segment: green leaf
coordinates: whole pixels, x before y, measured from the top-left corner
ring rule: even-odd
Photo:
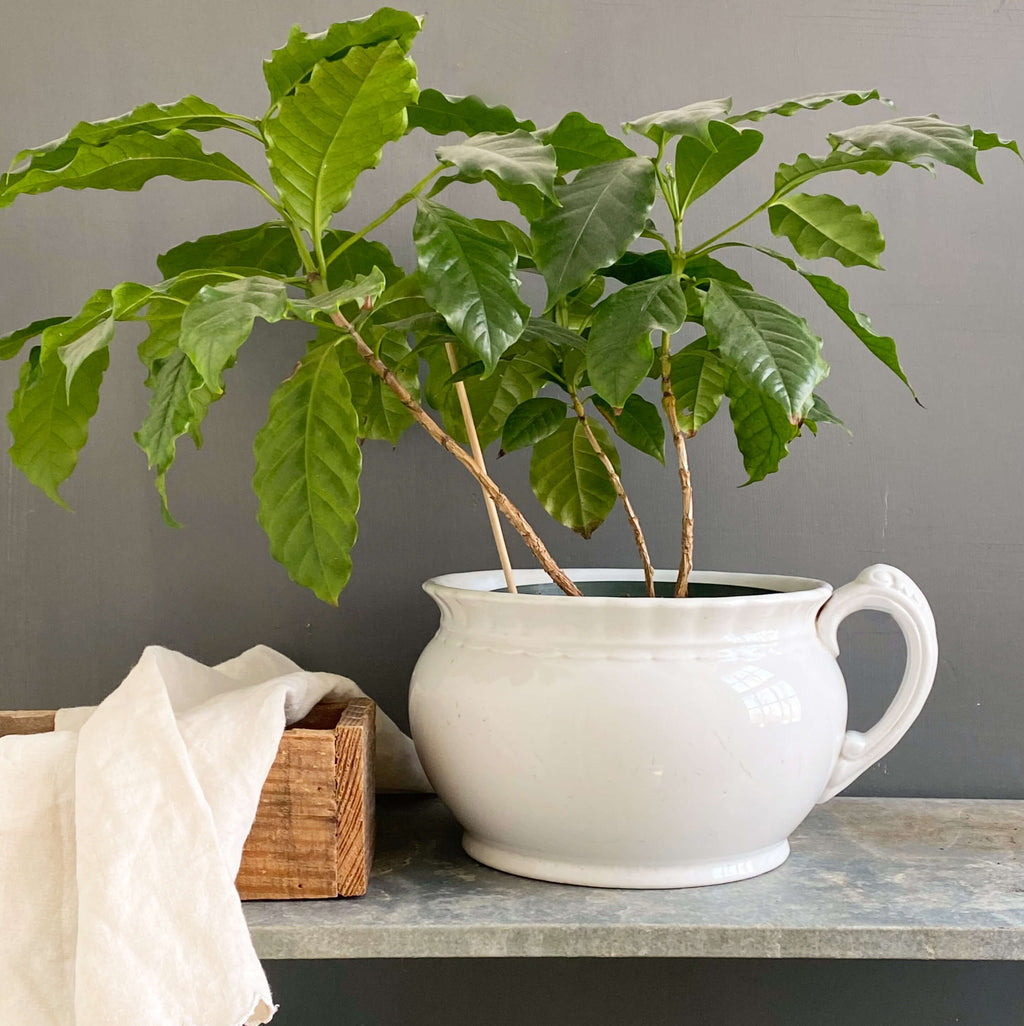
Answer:
[[[208,408],[201,378],[184,352],[176,348],[167,358],[155,360],[145,384],[151,393],[148,412],[134,438],[147,457],[148,467],[157,472],[156,486],[161,499],[161,507],[164,518],[171,526],[179,526],[169,512],[166,490],[166,475],[175,460],[177,439],[187,433],[198,438],[198,428]]]
[[[272,275],[287,277],[297,274],[301,266],[301,260],[290,232],[282,222],[269,222],[257,226],[204,236],[178,245],[157,258],[157,266],[165,279],[173,278],[189,270],[239,267],[258,268]]]
[[[587,538],[602,524],[615,505],[616,493],[604,467],[594,450],[579,418],[567,419],[554,433],[535,444],[530,465],[530,481],[534,493],[545,509],[555,520]],[[617,452],[600,424],[588,419],[588,423],[602,448],[611,460],[617,472],[620,468]]]
[[[287,311],[287,293],[285,285],[279,281],[262,276],[235,280],[223,285],[204,285],[189,304],[182,317],[179,347],[187,354],[209,388],[216,394],[223,392],[222,371],[233,363],[237,351],[250,335],[257,316],[271,323],[284,319]]]
[[[563,175],[592,165],[636,156],[635,152],[618,139],[611,136],[603,126],[588,119],[580,112],[569,112],[556,125],[536,133],[541,142],[551,145],[555,150],[558,172]]]
[[[709,346],[708,337],[702,337],[675,353],[671,359],[671,381],[680,427],[688,437],[692,437],[715,416],[724,397],[731,372]]]
[[[658,112],[624,124],[623,129],[645,135],[661,146],[670,138],[678,136],[689,136],[705,143],[710,142],[708,126],[711,121],[724,121],[731,109],[732,101],[730,97],[693,103],[677,109]]]
[[[481,233],[469,220],[449,208],[421,198],[413,232],[424,295],[432,307],[443,315],[448,325],[474,356],[484,362],[486,375],[493,371],[501,354],[518,339],[529,316],[529,309],[519,297],[519,282],[515,274],[516,255],[513,247]]]
[[[811,404],[813,387],[827,374],[827,366],[821,359],[821,339],[811,331],[806,321],[771,299],[750,290],[712,280],[705,301],[704,324],[711,347],[716,349],[720,358],[746,386],[765,394],[781,407],[795,425],[802,420]]]
[[[977,149],[974,144],[974,130],[968,125],[955,125],[944,121],[934,115],[896,119],[872,125],[860,126],[829,134],[829,140],[834,148],[870,154],[900,163],[911,164],[924,160],[934,160],[958,169],[977,181],[982,181],[976,166]]]
[[[608,267],[601,269],[598,273],[605,277],[613,278],[627,284],[632,284],[652,278],[664,276],[670,273],[672,268],[671,258],[664,248],[641,253],[629,251],[625,253],[614,263]]]
[[[685,274],[698,281],[712,279],[739,286],[743,288],[752,289],[751,285],[742,278],[738,273],[707,254],[701,254],[687,260],[684,270]]]
[[[535,189],[539,196],[556,203],[554,183],[556,173],[555,154],[553,147],[543,144],[527,131],[518,130],[507,134],[480,133],[461,143],[439,147],[436,152],[437,159],[444,165],[458,168],[460,180],[471,182],[484,180]]]
[[[388,287],[394,286],[405,277],[405,272],[395,262],[391,253],[383,243],[362,238],[349,242],[354,233],[332,229],[327,231],[323,239],[324,252],[328,262],[327,285],[331,289],[356,280],[357,276],[370,274],[376,266],[382,271]],[[343,246],[342,251],[335,256],[336,251]]]
[[[555,432],[566,421],[567,407],[563,400],[549,397],[541,397],[526,400],[512,411],[505,422],[502,433],[501,451],[505,453],[533,445]]]
[[[604,400],[597,396],[592,397],[595,405],[611,426],[617,436],[636,449],[664,463],[665,428],[658,408],[638,395],[633,394],[627,399],[618,413]]]
[[[876,100],[890,107],[894,106],[893,101],[880,95],[877,89],[861,91],[839,91],[814,94],[784,101],[752,109],[742,114],[729,116],[728,121],[732,123],[743,121],[758,122],[770,115],[777,115],[787,117],[803,110],[817,110],[835,102],[839,102],[849,106],[856,106],[871,100]]]
[[[685,297],[675,276],[670,275],[627,286],[606,299],[596,309],[587,346],[587,367],[590,383],[598,394],[616,408],[622,407],[626,400],[646,377],[654,357],[650,334],[653,330],[662,330],[671,335],[681,327],[687,312]]]
[[[25,343],[41,334],[46,328],[64,323],[72,319],[68,317],[53,317],[35,321],[25,327],[0,338],[0,360],[7,360],[12,359],[20,353]]]
[[[255,439],[256,468],[252,485],[259,501],[258,519],[269,539],[272,556],[284,566],[293,581],[314,591],[318,598],[334,605],[349,579],[352,567],[351,552],[356,540],[361,454],[358,442],[358,421],[348,382],[332,343],[313,345],[289,377],[272,395],[268,420]]]
[[[997,148],[1007,148],[1016,154],[1019,158],[1023,159],[1017,142],[1011,139],[1004,139],[997,134],[975,129],[973,133],[973,144],[978,151],[985,151]]]
[[[506,105],[489,106],[480,97],[473,95],[462,97],[445,95],[434,89],[426,89],[421,92],[417,101],[410,106],[408,112],[408,131],[418,127],[440,137],[458,131],[470,136],[482,132],[510,132],[520,129],[533,132],[536,126],[532,121],[520,120]]]
[[[682,213],[696,200],[757,152],[763,140],[763,133],[750,129],[740,131],[723,122],[711,121],[707,125],[708,138],[706,142],[692,136],[683,136],[677,145],[675,159],[676,191]]]
[[[37,345],[22,366],[12,408],[6,420],[14,440],[9,452],[12,461],[29,479],[59,505],[68,508],[59,494],[58,487],[74,470],[79,453],[87,441],[89,421],[98,407],[100,385],[109,361],[109,351],[105,346],[84,361],[69,391],[66,384],[66,368],[53,352],[44,353]]]
[[[318,63],[326,58],[336,59],[344,56],[353,46],[369,47],[394,40],[403,53],[408,51],[414,38],[421,28],[422,20],[408,13],[385,7],[378,10],[366,18],[333,24],[326,31],[314,34],[305,33],[298,25],[292,25],[286,45],[274,51],[269,59],[264,61],[264,74],[273,104],[277,103],[307,78]]]
[[[481,233],[499,241],[510,243],[517,252],[517,267],[522,268],[534,268],[535,264],[532,257],[532,243],[529,236],[519,227],[507,221],[501,220],[490,220],[479,218],[473,218],[470,223]]]
[[[780,164],[775,176],[774,184],[777,195],[790,192],[821,174],[851,169],[859,174],[869,174],[882,175],[892,167],[893,161],[879,152],[871,151],[860,153],[853,153],[836,149],[824,157],[814,157],[801,153],[792,164]],[[919,164],[912,164],[913,167],[923,167]]]
[[[167,176],[186,181],[211,180],[235,181],[253,185],[253,180],[244,170],[220,153],[206,153],[196,138],[181,130],[174,130],[162,136],[141,132],[120,136],[100,145],[78,144],[67,162],[55,167],[34,166],[0,176],[0,207],[9,206],[20,194],[41,194],[60,187],[78,190],[91,188],[124,191],[137,191],[147,182],[158,176]]]
[[[607,162],[581,169],[571,183],[555,187],[560,206],[549,210],[542,218],[531,225],[535,259],[547,282],[549,307],[570,292],[587,282],[596,271],[617,261],[645,226],[647,215],[654,203],[656,183],[654,165],[649,159],[640,157]]]
[[[265,124],[271,176],[280,193],[284,207],[314,240],[319,239],[333,214],[346,206],[360,172],[378,165],[383,145],[404,135],[406,124],[406,106],[417,97],[416,69],[396,40],[368,48],[352,47],[341,60],[317,63],[308,82],[302,82],[282,100],[277,114]]]
[[[816,394],[812,397],[814,401],[805,421],[816,433],[816,425],[820,422],[830,423],[843,428],[848,434],[852,434],[843,422],[831,409],[827,402],[820,395]]]
[[[877,259],[886,246],[876,218],[856,205],[850,205],[831,195],[811,195],[804,193],[791,193],[768,207],[770,226],[776,236],[788,238],[799,255],[809,259],[831,257],[846,267],[861,265],[882,269]]]
[[[742,455],[744,466],[749,476],[747,484],[762,480],[769,474],[777,471],[781,460],[788,454],[788,445],[799,433],[799,427],[793,424],[783,407],[762,390],[745,384],[736,374],[729,379],[727,390],[730,401],[729,410],[738,447]]]
[[[141,132],[157,135],[164,135],[173,130],[196,132],[238,127],[238,121],[214,105],[194,95],[189,95],[173,104],[161,105],[150,103],[142,105],[123,115],[95,122],[80,122],[64,136],[41,146],[25,149],[15,156],[15,167],[28,158],[35,167],[52,170],[68,163],[81,145],[99,146],[121,136]]]
[[[756,250],[781,262],[803,277],[826,304],[869,350],[904,383],[918,402],[917,396],[901,366],[894,341],[891,337],[880,335],[874,331],[867,316],[852,310],[847,290],[828,277],[806,271],[785,255],[764,247],[754,246]]]
[[[287,299],[287,310],[301,319],[316,324],[316,317],[321,314],[328,315],[338,312],[344,305],[353,304],[360,308],[368,301],[376,300],[383,292],[386,286],[384,274],[379,268],[374,267],[369,274],[357,276],[355,281],[346,283],[327,292],[304,299]]]
[[[506,420],[513,410],[527,400],[534,397],[549,375],[548,366],[536,359],[530,345],[520,340],[499,362],[497,371],[490,375],[467,379],[464,383],[481,445],[485,448],[500,437]],[[460,442],[467,443],[467,437],[456,389],[449,383],[453,375],[444,347],[435,347],[424,352],[429,371],[426,383],[427,400],[441,413],[445,428]],[[460,354],[460,364],[465,365],[464,354]]]
[[[414,423],[413,416],[369,366],[349,341],[344,341],[338,348],[342,368],[351,388],[353,404],[357,412],[359,423],[358,433],[361,438],[389,441],[394,446],[404,431]],[[408,360],[411,351],[405,340],[397,334],[389,333],[384,335],[377,349],[379,356],[417,402],[419,398],[419,381],[416,365]]]

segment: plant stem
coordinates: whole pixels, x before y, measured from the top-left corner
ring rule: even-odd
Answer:
[[[661,351],[662,402],[670,428],[677,458],[683,508],[681,558],[674,591],[675,597],[686,597],[688,589],[688,582],[693,563],[693,529],[694,525],[692,485],[685,442],[685,436],[679,425],[676,403],[671,380],[670,335],[663,331]]]
[[[582,594],[574,583],[557,564],[541,540],[521,512],[501,490],[493,480],[459,444],[433,420],[366,343],[355,328],[341,313],[331,314],[332,321],[354,340],[359,354],[437,444],[456,458],[472,475],[521,537],[554,583],[567,595],[578,596]],[[323,283],[317,280],[313,285],[323,291]]]
[[[416,198],[429,183],[443,170],[444,166],[439,164],[427,175],[401,196],[383,213],[359,231],[353,234],[338,246],[327,260],[325,266],[329,266],[335,259],[349,247],[386,221],[404,206]]]
[[[588,422],[584,408],[574,391],[570,392],[574,409],[594,452],[601,462],[622,504],[634,536],[643,567],[646,593],[648,597],[655,597],[654,572],[640,522],[627,495],[620,477],[610,459],[600,444]]]
[[[516,594],[517,590],[511,563],[494,501],[483,488],[484,501],[490,525],[509,593]],[[486,466],[466,388],[464,382],[460,380],[455,386],[472,454],[482,472],[486,473]],[[445,344],[446,351],[453,374],[458,373],[459,367],[454,345],[450,342]]]

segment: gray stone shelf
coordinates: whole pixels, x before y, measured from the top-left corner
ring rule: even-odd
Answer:
[[[482,867],[461,852],[458,827],[444,807],[433,798],[381,798],[378,809],[378,854],[368,895],[357,899],[246,903],[245,911],[257,952],[266,959],[427,957],[622,956],[1022,960],[1024,949],[1024,801],[841,798],[815,810],[792,838],[793,855],[781,868],[756,879],[718,886],[674,891],[636,891],[581,888],[522,879]]]

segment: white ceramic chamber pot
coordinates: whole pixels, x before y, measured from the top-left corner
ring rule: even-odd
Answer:
[[[411,727],[416,746],[432,785],[463,826],[465,851],[486,865],[515,874],[575,884],[615,887],[681,887],[742,879],[773,869],[789,855],[788,836],[816,804],[833,796],[892,748],[914,722],[931,688],[938,657],[934,623],[927,601],[911,579],[895,568],[878,564],[833,594],[830,584],[805,578],[694,572],[689,599],[625,597],[607,593],[642,587],[640,572],[600,569],[567,571],[582,590],[604,592],[577,598],[542,593],[550,583],[543,571],[516,571],[518,594],[506,593],[501,572],[456,574],[433,579],[423,586],[441,609],[440,628],[416,664],[410,694]],[[846,730],[847,692],[837,661],[837,627],[847,615],[862,608],[889,612],[906,638],[907,665],[896,697],[878,724],[864,734]],[[675,573],[660,571],[658,582],[674,582]]]

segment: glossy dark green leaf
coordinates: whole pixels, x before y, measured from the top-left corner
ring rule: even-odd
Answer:
[[[378,10],[366,18],[333,24],[325,31],[314,34],[306,33],[297,25],[292,26],[286,44],[273,52],[270,59],[263,62],[264,74],[273,104],[291,92],[311,74],[316,64],[326,58],[337,59],[344,56],[353,46],[369,47],[394,40],[403,52],[407,52],[422,23],[421,19],[404,12],[385,7]]]
[[[673,274],[627,286],[603,301],[596,309],[589,336],[587,351],[587,367],[590,383],[597,393],[614,407],[622,407],[628,398],[646,377],[654,356],[650,335],[652,331],[659,330],[672,334],[680,328],[687,315],[686,301],[677,279]]]
[[[707,127],[709,140],[705,141],[691,136],[682,136],[677,145],[675,159],[676,192],[679,200],[680,210],[684,212],[695,201],[756,153],[764,139],[762,133],[752,129],[738,130],[723,122],[711,120]]]
[[[383,440],[395,445],[401,436],[414,422],[413,416],[381,379],[366,363],[350,341],[346,340],[338,347],[342,368],[351,388],[353,404],[357,412],[359,423],[359,437],[374,440]],[[386,333],[375,347],[379,357],[398,379],[415,400],[419,401],[419,380],[415,361],[409,359],[411,351],[405,340],[397,333]]]
[[[560,205],[531,225],[535,261],[548,283],[548,306],[587,282],[596,271],[617,261],[643,229],[654,201],[656,184],[654,165],[648,158],[629,158],[590,166],[579,171],[572,182],[555,188]]]
[[[875,332],[867,315],[852,310],[848,293],[846,289],[828,277],[806,271],[785,255],[764,247],[751,247],[783,263],[804,278],[824,302],[867,348],[877,358],[895,374],[907,387],[916,400],[917,396],[910,384],[899,360],[894,339]]]
[[[313,239],[319,239],[334,213],[346,207],[359,174],[378,165],[384,144],[403,136],[406,126],[406,107],[417,97],[416,69],[397,40],[366,48],[354,47],[340,60],[317,63],[308,82],[302,82],[281,100],[277,114],[265,124],[271,175],[287,211]]]
[[[674,110],[663,111],[624,123],[623,128],[646,136],[661,146],[671,137],[688,136],[705,143],[709,142],[708,124],[713,121],[724,121],[731,109],[732,101],[730,97],[696,102]]]
[[[580,112],[569,112],[555,125],[536,134],[541,141],[554,147],[559,175],[565,175],[572,171],[593,165],[636,156],[635,152],[620,140],[610,135],[603,126],[588,119]]]
[[[680,428],[690,438],[715,416],[724,397],[731,372],[709,346],[706,336],[691,343],[673,355],[671,359],[671,382]]]
[[[202,376],[205,385],[217,394],[223,392],[222,371],[233,363],[238,350],[251,333],[256,316],[271,323],[284,319],[287,311],[287,292],[284,283],[263,276],[236,280],[220,285],[204,285],[183,313],[179,344]]]
[[[696,280],[712,279],[749,289],[753,287],[747,282],[733,269],[723,264],[716,259],[706,254],[702,254],[688,259],[684,267],[685,274]]]
[[[437,160],[445,165],[458,168],[460,180],[471,182],[485,180],[536,190],[540,197],[556,202],[554,187],[556,169],[554,148],[540,142],[529,132],[517,130],[506,134],[484,132],[473,136],[460,143],[439,147],[436,152]]]
[[[604,466],[595,452],[579,418],[566,419],[556,431],[535,444],[530,464],[530,481],[534,493],[545,509],[555,520],[587,538],[602,524],[614,507],[617,495]],[[617,453],[607,434],[597,422],[587,419],[591,429],[618,473],[620,468]]]
[[[511,412],[505,422],[502,433],[501,450],[505,453],[533,445],[555,432],[566,421],[567,405],[563,400],[550,397],[540,397],[526,400]]]
[[[749,476],[747,484],[762,480],[769,474],[777,471],[781,460],[788,454],[788,445],[799,433],[799,427],[793,424],[783,407],[762,390],[748,385],[734,374],[729,380],[727,391],[730,401],[729,410],[738,447],[742,455],[745,469]]]
[[[548,379],[549,365],[535,358],[530,344],[520,341],[502,358],[495,373],[465,380],[464,384],[481,444],[485,448],[500,437],[506,420],[513,410],[528,399],[532,398]],[[453,374],[444,347],[434,347],[422,352],[428,366],[426,393],[428,400],[441,414],[445,429],[462,444],[468,441],[456,388],[449,383]],[[459,353],[459,364],[464,367],[469,360],[467,354]]]
[[[165,520],[172,526],[178,526],[169,510],[166,489],[166,476],[175,459],[177,440],[187,433],[200,440],[199,426],[208,408],[201,377],[184,352],[176,348],[167,357],[154,361],[145,385],[151,392],[148,412],[134,438],[147,457],[149,469],[156,471],[156,487],[161,500],[161,508]]]
[[[529,319],[522,336],[523,341],[534,340],[541,340],[553,346],[557,350],[570,350],[585,351],[587,340],[577,333],[546,318],[534,318]]]
[[[119,136],[104,144],[76,144],[69,160],[56,167],[43,166],[46,162],[0,176],[0,207],[9,206],[18,195],[44,193],[57,188],[136,191],[153,178],[167,176],[185,181],[212,180],[235,181],[253,185],[253,180],[244,170],[220,153],[206,153],[196,138],[184,131],[175,130],[160,136],[142,132]]]
[[[730,116],[727,120],[731,123],[746,121],[757,122],[770,115],[775,115],[787,117],[804,110],[817,110],[836,102],[854,107],[871,100],[876,100],[890,107],[894,106],[892,100],[880,95],[877,89],[857,91],[838,91],[815,94],[787,100],[752,109],[742,114]]]
[[[609,403],[597,396],[593,396],[594,403],[619,438],[634,448],[664,463],[665,428],[658,408],[638,395],[633,394],[627,399],[620,410],[616,412]]]
[[[706,297],[703,321],[709,342],[721,359],[747,387],[763,393],[775,402],[794,423],[799,423],[810,407],[812,390],[827,373],[827,366],[821,359],[821,339],[811,331],[806,321],[770,298],[749,290],[712,280]]]
[[[271,222],[252,227],[205,236],[178,245],[157,258],[157,266],[166,280],[189,270],[205,268],[232,267],[259,268],[272,275],[291,276],[297,274],[301,266],[301,260],[290,232],[282,222]]]
[[[358,420],[348,382],[332,343],[312,346],[287,380],[280,385],[271,398],[268,421],[256,436],[254,447],[256,462],[253,486],[259,501],[258,519],[270,541],[271,555],[285,567],[293,581],[311,589],[320,599],[335,605],[351,574],[351,551],[356,541],[361,453],[358,441]]]
[[[394,286],[406,276],[404,270],[396,264],[390,251],[383,243],[362,238],[351,241],[353,233],[346,231],[330,229],[323,236],[323,249],[328,262],[327,284],[330,290],[355,280],[357,276],[370,274],[375,266],[382,272],[388,287]]]
[[[957,168],[975,180],[981,182],[976,163],[977,149],[974,144],[974,130],[968,125],[956,125],[946,122],[934,115],[901,118],[875,124],[856,127],[829,134],[832,146],[846,152],[857,152],[880,156],[896,162],[910,164],[932,160]]]
[[[408,131],[418,127],[440,137],[458,131],[470,136],[482,132],[511,132],[517,130],[534,131],[536,127],[532,121],[519,119],[508,107],[502,105],[490,106],[477,96],[473,95],[463,97],[446,95],[435,89],[426,89],[421,92],[417,101],[410,106],[408,112]]]
[[[0,360],[7,360],[12,359],[20,353],[25,343],[38,336],[47,328],[67,322],[72,318],[64,316],[37,320],[26,326],[0,338]]]
[[[640,253],[630,251],[625,253],[613,264],[598,271],[602,276],[616,279],[628,285],[652,278],[665,276],[671,272],[672,265],[670,255],[663,249]]]
[[[109,349],[104,346],[83,362],[69,391],[66,382],[66,368],[54,351],[44,352],[37,345],[22,367],[7,422],[13,441],[9,454],[14,465],[55,502],[67,508],[58,491],[60,485],[74,470],[80,452],[88,439],[88,425],[98,406],[100,385],[109,362]]]
[[[808,259],[833,258],[846,267],[863,266],[881,269],[878,258],[884,249],[885,243],[874,215],[831,195],[812,195],[804,193],[790,193],[768,207],[770,226],[774,235],[789,239],[798,254]]]
[[[318,317],[328,316],[351,304],[358,308],[375,300],[383,293],[386,283],[383,272],[378,267],[373,267],[369,274],[357,275],[355,281],[347,282],[325,293],[319,294],[303,299],[287,298],[287,310],[298,318],[315,324]]]
[[[520,269],[536,267],[532,257],[532,242],[527,234],[516,225],[504,220],[491,220],[479,218],[474,218],[470,220],[474,227],[483,234],[500,241],[510,243],[517,252],[517,265]]]
[[[516,257],[513,247],[481,233],[467,218],[435,202],[420,199],[413,235],[418,254],[419,273],[425,296],[432,307],[443,315],[449,327],[475,357],[484,362],[487,375],[493,371],[501,354],[518,339],[529,316],[529,309],[519,297],[519,282],[515,274]]]

